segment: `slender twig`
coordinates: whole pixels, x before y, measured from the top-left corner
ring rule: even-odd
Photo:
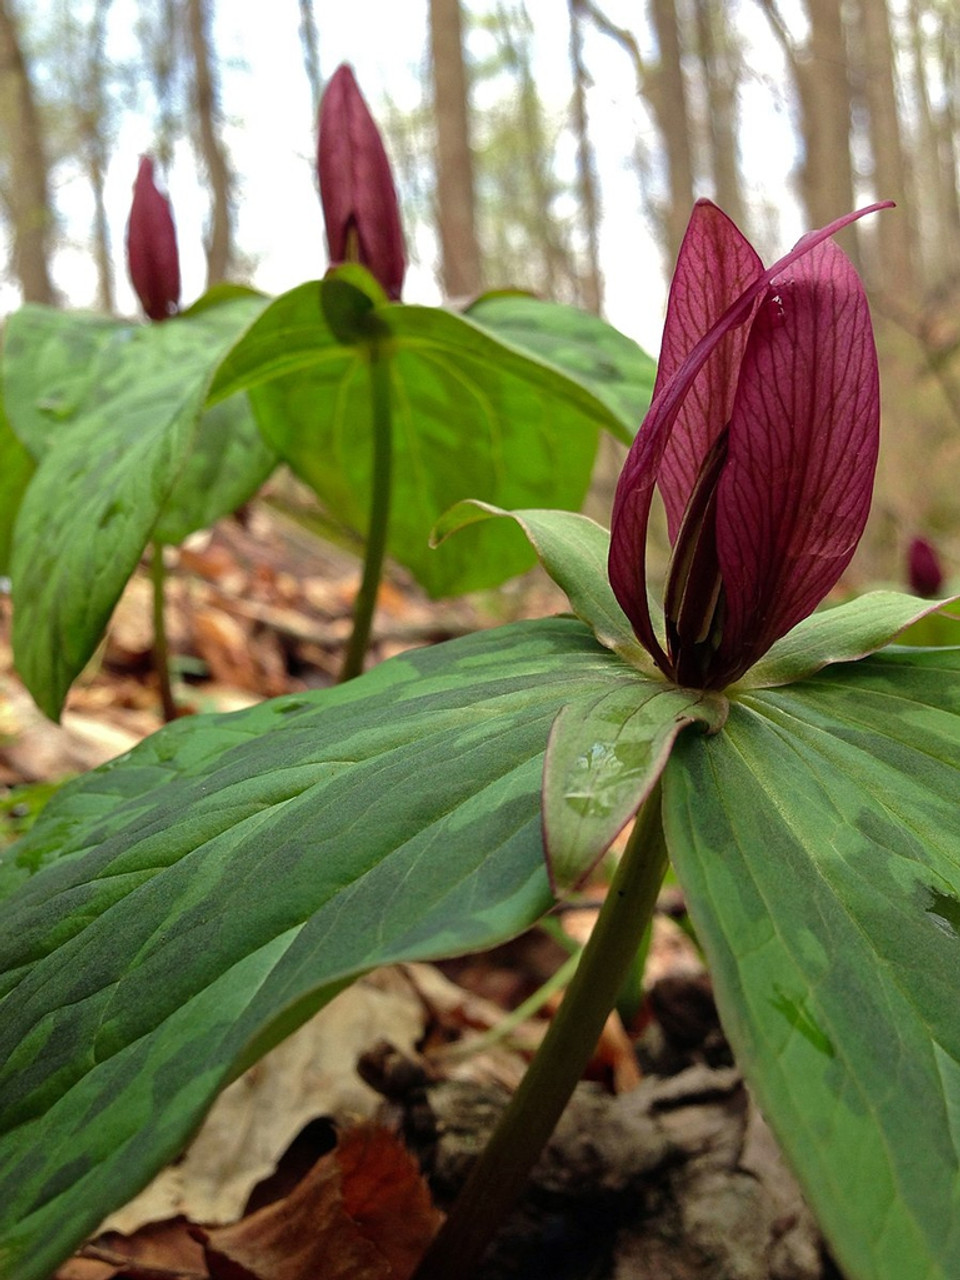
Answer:
[[[153,587],[153,618],[154,632],[153,655],[155,669],[157,674],[164,720],[169,723],[178,718],[178,709],[173,695],[164,604],[165,570],[162,544],[154,540],[152,544],[151,575]]]
[[[370,513],[363,576],[354,607],[354,623],[339,679],[343,682],[361,674],[368,646],[385,553],[389,523],[392,476],[392,431],[389,360],[378,339],[373,338],[369,347],[369,364],[372,416],[373,472]]]
[[[463,1039],[431,1054],[432,1059],[446,1062],[467,1059],[504,1041],[522,1024],[535,1016],[553,995],[567,986],[577,968],[582,952],[578,950],[567,958],[557,971],[523,1002],[478,1036]]]
[[[640,813],[595,926],[564,999],[539,1050],[485,1150],[481,1154],[447,1220],[417,1269],[413,1280],[469,1280],[481,1260],[488,1243],[521,1192],[529,1172],[549,1138],[594,1051],[605,1022],[653,912],[666,865],[658,783]]]

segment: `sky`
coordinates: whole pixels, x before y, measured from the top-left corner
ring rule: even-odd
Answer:
[[[271,295],[323,274],[327,261],[314,173],[315,121],[298,35],[299,7],[295,0],[275,0],[269,5],[231,5],[221,1],[217,7],[217,42],[221,55],[227,144],[240,180],[238,244],[256,260],[253,283]],[[596,80],[587,100],[603,198],[601,248],[608,320],[656,353],[665,300],[664,266],[650,227],[642,215],[639,186],[629,161],[637,133],[652,135],[650,124],[637,104],[631,66],[607,38],[589,36],[585,55]],[[341,61],[350,61],[375,114],[385,92],[401,110],[419,104],[427,34],[427,0],[353,0],[349,6],[317,3],[322,74],[327,77]],[[769,233],[772,248],[786,248],[802,230],[787,176],[796,158],[793,134],[777,76],[779,52],[750,0],[738,0],[750,44],[749,70],[744,90],[744,116],[750,123],[742,155],[751,200],[774,211]],[[107,185],[119,307],[125,314],[137,313],[123,263],[123,235],[138,155],[152,147],[151,120],[130,113],[123,122]],[[92,264],[84,242],[92,210],[82,177],[58,171],[58,203],[64,214],[67,245],[55,262],[56,279],[72,306],[91,305],[96,290]],[[562,0],[527,0],[534,27],[537,84],[548,113],[563,118],[570,96],[567,13]],[[203,291],[204,267],[201,238],[207,211],[189,148],[184,144],[167,179],[178,228],[186,305]],[[405,300],[432,304],[440,302],[433,262],[412,267],[405,286]],[[606,0],[605,9],[614,22],[635,24],[637,0]],[[111,31],[111,52],[120,57],[133,25],[117,21]],[[0,290],[0,305],[15,306],[15,292]]]

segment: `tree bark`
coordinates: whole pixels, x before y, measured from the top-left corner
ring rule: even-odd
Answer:
[[[808,228],[820,227],[854,207],[853,169],[850,146],[851,120],[851,94],[849,82],[845,32],[841,7],[836,0],[805,0],[811,33],[805,46],[797,46],[774,0],[759,1],[781,46],[796,93],[799,129],[805,152],[796,178]],[[858,265],[860,260],[856,226],[847,227],[837,238]]]
[[[107,103],[104,85],[106,71],[105,58],[106,19],[112,0],[96,0],[88,36],[88,51],[82,90],[82,104],[79,117],[84,164],[94,197],[93,246],[97,275],[97,304],[99,309],[109,315],[115,309],[113,265],[104,189],[108,157],[106,134]]]
[[[0,0],[0,117],[7,128],[11,147],[11,168],[9,185],[5,192],[13,239],[13,267],[20,284],[24,301],[54,304],[56,297],[49,271],[50,235],[53,224],[47,154],[33,87],[22,49],[16,17],[8,0]]]
[[[193,102],[196,115],[200,153],[210,185],[211,211],[211,224],[205,247],[207,260],[207,288],[227,278],[232,264],[233,252],[233,178],[219,131],[220,119],[219,91],[209,35],[211,14],[209,0],[187,0],[188,31],[193,63]]]
[[[311,90],[314,115],[317,115],[322,94],[322,81],[319,58],[319,42],[316,19],[312,0],[300,0],[300,25],[299,30],[305,69]]]
[[[586,269],[582,276],[582,306],[596,315],[602,311],[603,285],[599,256],[599,234],[600,204],[594,151],[590,139],[586,100],[588,77],[583,59],[582,20],[582,6],[578,0],[568,0],[570,28],[570,53],[573,78],[573,117],[577,146],[577,180],[580,202],[580,211],[586,244]]]
[[[436,183],[437,217],[440,241],[442,286],[448,297],[462,297],[477,294],[482,286],[481,256],[476,229],[473,155],[471,149],[467,76],[463,51],[462,18],[459,0],[430,0],[429,19],[436,141]]]
[[[655,114],[665,147],[669,182],[669,194],[664,216],[664,235],[671,263],[676,260],[694,201],[693,158],[691,148],[691,128],[681,56],[680,38],[675,0],[651,0],[650,12],[659,50],[659,61],[656,73],[647,95]]]
[[[739,159],[737,93],[740,76],[740,58],[724,7],[709,0],[695,0],[695,11],[698,52],[706,94],[707,119],[706,124],[707,148],[716,202],[745,233],[749,234],[741,185]]]
[[[914,202],[911,198],[897,106],[893,48],[885,0],[857,0],[856,11],[860,40],[860,83],[868,117],[868,132],[873,162],[873,186],[875,199],[894,199],[899,206],[898,210],[877,220],[876,239],[879,260],[875,268],[876,277],[883,290],[896,296],[901,305],[908,305],[918,297],[917,281],[911,251],[911,227]]]

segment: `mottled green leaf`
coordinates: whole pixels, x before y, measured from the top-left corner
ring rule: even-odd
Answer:
[[[574,613],[591,628],[599,641],[649,676],[657,674],[653,661],[639,643],[611,588],[607,572],[610,533],[588,517],[574,513],[551,510],[506,511],[486,503],[468,500],[453,506],[434,527],[433,540],[437,543],[471,525],[491,519],[506,518],[514,520],[524,532],[548,575],[567,595]],[[651,616],[662,625],[662,609],[657,601],[650,600]]]
[[[960,1272],[960,893],[960,650],[922,651],[886,650],[858,663],[832,666],[794,686],[742,694],[732,702],[725,730],[713,737],[680,736],[664,772],[664,813],[668,847],[710,967],[725,1028],[756,1096],[791,1161],[848,1280],[953,1280]]]
[[[479,298],[466,311],[468,318],[515,346],[542,358],[585,385],[617,414],[631,435],[635,434],[651,400],[656,373],[656,362],[632,340],[596,316],[567,305],[542,301],[528,295],[513,293],[492,293]]]
[[[868,593],[838,606],[819,611],[807,617],[776,643],[739,681],[737,687],[745,689],[771,687],[796,682],[832,663],[853,661],[870,654],[888,644],[911,624],[940,608],[946,601],[927,601],[895,591],[883,590]]]
[[[40,343],[32,396],[25,391],[31,346],[16,326],[7,341],[4,367],[19,393],[6,399],[12,425],[41,459],[22,502],[15,531],[11,570],[15,608],[13,640],[18,671],[44,712],[56,718],[71,683],[90,657],[125,584],[179,484],[174,505],[168,512],[168,536],[196,524],[263,477],[267,453],[253,434],[240,406],[212,419],[198,437],[198,426],[209,380],[219,359],[264,305],[261,297],[235,296],[158,325],[92,324],[93,338],[70,316],[57,340],[57,320],[32,308],[24,324],[41,328],[48,337]],[[209,489],[212,437],[227,424],[238,424],[246,444],[222,449],[230,465],[223,471],[224,489]],[[52,401],[44,389],[43,376],[49,358],[60,372]],[[91,352],[92,366],[70,374],[66,361]],[[238,483],[244,460],[252,470]],[[186,504],[195,499],[199,505],[192,513]],[[207,443],[196,453],[198,439]]]
[[[510,508],[542,505],[578,509],[585,495],[601,428],[623,437],[626,433],[619,417],[589,390],[541,361],[504,345],[467,319],[438,309],[387,304],[373,310],[390,363],[393,411],[394,481],[388,549],[434,596],[492,586],[529,567],[534,559],[521,533],[504,523],[479,524],[435,551],[428,546],[430,531],[446,509],[469,496]],[[277,299],[225,360],[210,391],[213,399],[246,387],[267,440],[315,490],[332,517],[364,536],[368,523],[372,467],[372,432],[369,373],[365,346],[338,343],[324,315],[323,294],[337,283],[336,279],[302,286]]]
[[[575,699],[560,711],[550,733],[544,773],[543,804],[546,854],[552,886],[559,895],[581,884],[625,824],[634,816],[658,779],[680,730],[695,724],[714,732],[723,725],[728,706],[722,695],[693,693],[670,686],[661,679],[644,679],[627,666],[615,687]]]
[[[14,527],[20,504],[35,468],[31,455],[12,430],[2,403],[0,401],[0,574],[8,576],[9,570]]]
[[[95,390],[99,357],[127,326],[114,319],[85,312],[71,312],[29,303],[6,318],[3,339],[3,393],[6,410],[15,433],[38,462],[62,427],[71,424],[86,398]]]
[[[151,538],[170,545],[177,545],[196,530],[209,528],[224,516],[235,511],[253,496],[277,466],[277,455],[264,441],[246,396],[241,394],[207,409],[200,417],[188,461],[164,503]]]
[[[552,904],[543,858],[540,813],[541,774],[548,732],[559,708],[573,697],[596,697],[621,679],[625,667],[572,618],[519,624],[404,655],[336,689],[282,698],[234,715],[180,720],[116,762],[64,787],[24,839],[0,857],[0,1269],[6,1280],[43,1280],[87,1232],[178,1154],[223,1084],[309,1016],[357,974],[378,964],[448,955],[491,945],[525,928]]]

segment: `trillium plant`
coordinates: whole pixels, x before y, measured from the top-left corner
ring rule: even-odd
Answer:
[[[399,302],[406,260],[396,191],[380,133],[348,66],[330,78],[319,113],[317,165],[331,270],[271,300],[246,288],[222,284],[182,309],[177,235],[169,202],[156,185],[153,161],[140,160],[125,245],[131,280],[149,324],[26,305],[5,323],[2,363],[0,569],[13,579],[15,656],[19,673],[43,711],[57,718],[72,683],[92,658],[126,582],[148,548],[152,553],[157,664],[166,719],[176,718],[163,626],[164,551],[244,504],[283,460],[316,492],[327,531],[364,559],[351,639],[341,667],[344,680],[362,671],[385,555],[402,564],[433,597],[496,586],[535,563],[535,555],[518,529],[507,525],[478,527],[434,552],[428,546],[431,528],[453,503],[473,496],[501,506],[580,507],[586,492],[601,430],[629,443],[650,400],[655,364],[637,345],[594,316],[522,295],[503,292],[476,299],[465,314]]]
[[[525,538],[569,598],[572,614],[514,624],[396,657],[333,689],[287,696],[232,715],[194,717],[171,724],[122,758],[64,787],[0,866],[0,1273],[10,1280],[42,1280],[103,1218],[181,1151],[219,1091],[360,974],[378,965],[485,948],[522,931],[578,887],[624,828],[630,831],[599,920],[541,1050],[418,1273],[418,1280],[469,1275],[561,1112],[640,946],[668,860],[673,865],[710,966],[725,1030],[849,1280],[947,1280],[960,1274],[960,829],[960,647],[909,649],[890,642],[939,603],[882,591],[817,611],[853,555],[869,508],[880,426],[877,363],[862,285],[831,235],[867,209],[808,236],[770,269],[714,205],[697,204],[673,278],[656,389],[617,486],[611,533],[581,516],[544,507],[461,501],[435,522],[436,556],[502,528]],[[478,321],[423,315],[369,286],[361,260],[265,309],[207,382],[207,396],[271,387],[288,408],[306,394],[301,383],[272,384],[304,366],[351,389],[379,350],[389,353],[391,393],[444,350],[461,351],[454,415],[486,350]],[[498,349],[501,401],[520,414],[557,386],[558,371],[508,345]],[[648,593],[645,541],[655,487],[663,498],[673,551],[661,610]],[[562,395],[582,408],[599,402],[569,388]]]

